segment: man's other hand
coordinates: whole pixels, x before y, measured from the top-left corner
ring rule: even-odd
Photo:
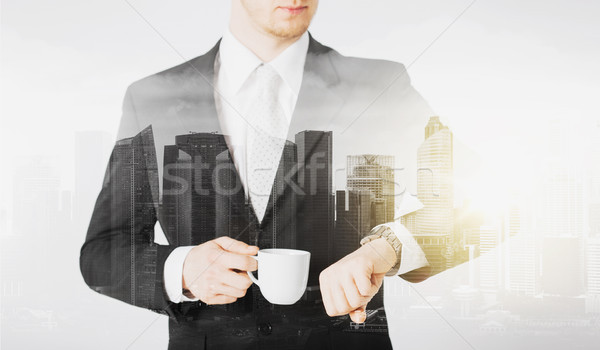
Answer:
[[[367,304],[380,289],[386,272],[395,264],[396,255],[392,246],[383,239],[377,239],[363,246],[322,271],[319,277],[321,292],[325,309],[329,316],[339,316],[349,314],[352,321],[359,323],[365,322]]]
[[[232,303],[245,295],[252,283],[245,271],[255,271],[257,267],[257,261],[249,256],[257,254],[259,248],[231,238],[224,236],[199,245],[193,248],[186,257],[183,268],[182,284],[183,288],[190,297],[194,297],[207,304],[225,304]]]

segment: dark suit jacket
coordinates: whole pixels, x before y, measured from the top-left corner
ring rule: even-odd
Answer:
[[[101,191],[98,197],[85,242],[81,250],[80,265],[86,283],[94,290],[137,306],[146,308],[170,316],[171,345],[176,344],[183,335],[189,338],[184,344],[210,343],[205,324],[190,326],[191,315],[203,312],[207,314],[215,311],[198,311],[198,303],[171,304],[164,289],[163,270],[166,258],[178,246],[187,244],[170,229],[162,205],[164,198],[163,170],[166,146],[175,144],[175,136],[196,132],[221,132],[215,108],[213,83],[215,59],[219,43],[209,52],[185,63],[135,82],[127,89],[118,137]],[[415,184],[417,146],[423,141],[423,128],[432,112],[426,103],[411,85],[404,66],[394,62],[346,57],[316,41],[311,36],[302,85],[287,139],[304,130],[329,130],[333,132],[335,181],[344,184],[345,155],[360,154],[388,154],[396,156],[396,167],[407,184]],[[170,245],[154,244],[154,226],[158,221],[167,236]],[[417,280],[429,274],[414,274],[401,277]]]

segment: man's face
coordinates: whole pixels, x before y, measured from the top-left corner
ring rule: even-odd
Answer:
[[[246,11],[251,20],[261,31],[279,38],[294,38],[303,34],[308,28],[312,18],[317,10],[318,0],[241,0],[241,4]]]

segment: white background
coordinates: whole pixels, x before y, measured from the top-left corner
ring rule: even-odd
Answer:
[[[389,59],[406,64],[413,83],[455,135],[455,143],[479,155],[493,172],[501,172],[511,184],[525,186],[536,179],[528,178],[528,164],[542,149],[543,132],[551,120],[561,120],[574,137],[575,149],[583,149],[599,121],[600,71],[600,3],[592,0],[477,1],[459,18],[472,0],[394,0],[360,1],[322,0],[310,31],[316,39],[346,55]],[[10,235],[12,207],[20,194],[12,192],[15,168],[31,155],[51,156],[57,161],[62,189],[74,189],[74,134],[84,130],[102,130],[114,135],[118,124],[124,90],[131,82],[185,61],[202,54],[212,47],[228,23],[229,1],[131,0],[132,4],[154,28],[144,21],[125,1],[25,0],[3,0],[1,4],[2,68],[0,207],[7,219],[4,235]],[[2,346],[17,349],[19,343],[37,347],[62,344],[64,348],[141,348],[167,348],[167,320],[148,311],[135,308],[91,292],[78,274],[77,248],[84,241],[85,227],[78,226],[72,237],[73,245],[52,253],[73,259],[73,268],[56,274],[52,291],[66,295],[78,311],[69,313],[63,329],[50,334],[14,333],[9,325],[2,323]],[[432,326],[432,334],[446,335],[451,348],[466,348],[460,338],[442,322]],[[39,307],[59,313],[66,305],[52,298]],[[405,348],[401,329],[391,329],[392,337],[397,348]],[[576,163],[584,163],[584,152],[574,151],[569,158]],[[89,187],[100,189],[99,175],[91,176]],[[35,293],[43,295],[50,286],[39,285]],[[44,232],[50,240],[61,232]],[[11,306],[2,303],[3,316]],[[42,263],[32,255],[31,265]]]

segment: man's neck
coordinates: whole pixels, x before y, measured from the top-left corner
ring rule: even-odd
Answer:
[[[275,58],[291,45],[298,40],[301,36],[290,38],[279,38],[262,31],[253,23],[247,17],[239,20],[232,20],[230,23],[229,28],[234,37],[255,54],[260,59],[264,62],[269,62]]]

